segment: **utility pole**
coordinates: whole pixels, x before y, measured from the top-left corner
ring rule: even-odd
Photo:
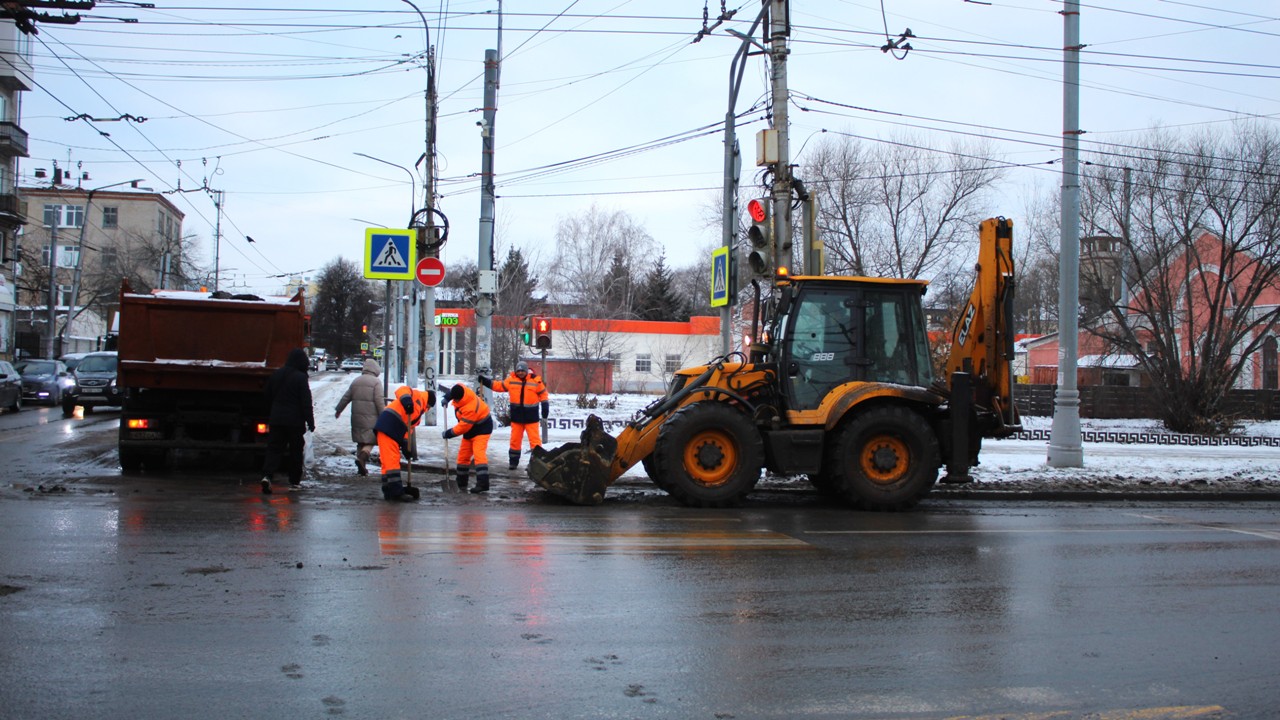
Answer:
[[[496,105],[499,65],[499,56],[496,50],[490,49],[485,51],[484,74],[485,78],[483,118],[480,123],[482,142],[481,198],[478,256],[479,280],[479,296],[476,309],[477,335],[476,358],[476,372],[491,375],[492,343],[492,318],[497,290],[497,279],[493,259],[494,222],[496,194],[494,164]],[[484,389],[485,397],[492,401],[492,390]]]
[[[1046,463],[1053,467],[1083,467],[1082,439],[1079,414],[1079,394],[1077,385],[1079,281],[1079,134],[1079,73],[1080,31],[1079,0],[1064,0],[1062,12],[1064,20],[1063,151],[1061,203],[1059,316],[1058,320],[1059,352],[1058,384]]]
[[[223,191],[219,190],[209,190],[212,196],[214,201],[216,213],[215,226],[215,257],[214,282],[214,290],[216,293],[219,289],[220,261],[220,244],[221,234],[220,227],[222,214],[223,200]]]
[[[791,268],[791,172],[788,139],[788,107],[789,103],[786,64],[788,54],[787,39],[790,33],[788,0],[768,0],[770,9],[769,26],[773,123],[777,138],[777,161],[774,171],[772,192],[775,247],[774,268]]]

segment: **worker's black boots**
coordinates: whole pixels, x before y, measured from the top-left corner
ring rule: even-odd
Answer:
[[[513,470],[517,469],[521,456],[521,450],[509,450],[509,469]]]

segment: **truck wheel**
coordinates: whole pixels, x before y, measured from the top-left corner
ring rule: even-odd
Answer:
[[[839,496],[857,508],[878,511],[898,511],[910,508],[930,492],[937,479],[940,463],[939,445],[933,429],[919,414],[904,407],[889,406],[870,410],[856,417],[840,430],[826,463],[836,483],[835,489]]]
[[[763,442],[756,428],[745,414],[731,406],[717,402],[699,402],[680,409],[663,423],[653,455],[653,468],[662,481],[659,485],[685,505],[697,507],[728,507],[738,505],[754,488],[759,479],[764,459]]]
[[[123,471],[130,473],[136,473],[140,471],[142,467],[142,452],[134,448],[120,447],[118,451],[120,464]]]

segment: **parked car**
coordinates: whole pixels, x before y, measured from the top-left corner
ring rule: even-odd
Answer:
[[[0,361],[0,407],[16,412],[21,409],[22,399],[22,378],[19,372],[7,361]]]
[[[364,361],[360,358],[353,358],[345,358],[341,363],[341,370],[345,372],[359,372],[362,370]]]
[[[14,366],[22,376],[22,391],[24,400],[42,403],[54,406],[61,404],[65,393],[74,386],[75,381],[65,364],[59,360],[31,359],[18,361]]]
[[[73,373],[76,383],[64,396],[62,406],[64,418],[72,416],[77,405],[82,406],[86,414],[90,413],[95,406],[120,406],[123,399],[123,389],[117,383],[117,353],[112,351],[90,353],[83,358]]]
[[[58,359],[65,364],[69,372],[74,371],[79,362],[90,353],[85,352],[81,353],[73,353],[65,354]]]

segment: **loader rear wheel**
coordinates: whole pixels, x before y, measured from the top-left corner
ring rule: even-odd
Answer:
[[[731,406],[715,402],[699,402],[680,409],[664,422],[653,455],[653,469],[661,481],[657,484],[685,505],[696,507],[729,507],[738,505],[754,488],[759,478],[764,459],[763,441],[748,416]]]
[[[928,494],[936,482],[940,465],[940,450],[934,431],[925,419],[908,408],[891,406],[870,410],[852,420],[840,431],[826,464],[832,474],[837,494],[856,508],[878,511],[900,511],[912,507]]]

